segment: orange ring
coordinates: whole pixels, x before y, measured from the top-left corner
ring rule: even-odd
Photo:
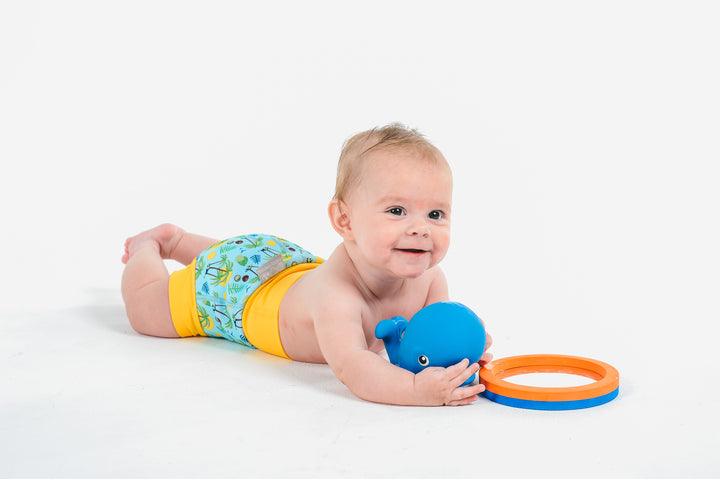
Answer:
[[[606,363],[592,359],[580,357],[560,355],[521,355],[495,360],[485,365],[480,372],[481,383],[485,385],[486,390],[497,395],[521,400],[551,402],[566,401],[577,401],[591,399],[610,394],[619,388],[619,373],[615,368]],[[503,378],[530,373],[560,373],[573,374],[590,378],[596,381],[590,384],[572,387],[539,387],[519,385],[504,381]]]

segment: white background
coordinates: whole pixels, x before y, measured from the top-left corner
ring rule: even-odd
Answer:
[[[3,2],[0,8],[0,215],[4,273],[0,282],[0,474],[4,477],[318,477],[435,476],[457,473],[501,477],[718,477],[718,396],[719,257],[720,7],[712,1],[378,2],[192,2],[147,0],[118,2]],[[495,357],[532,353],[561,353],[593,357],[613,364],[621,373],[621,396],[608,405],[576,412],[527,412],[482,401],[463,409],[398,408],[360,402],[324,367],[282,361],[215,340],[165,341],[137,336],[125,322],[119,291],[124,238],[161,222],[172,221],[192,231],[220,238],[248,232],[268,232],[287,237],[325,257],[339,241],[325,217],[341,143],[355,132],[396,120],[418,128],[445,153],[455,173],[453,243],[444,264],[453,297],[481,314],[495,340]]]

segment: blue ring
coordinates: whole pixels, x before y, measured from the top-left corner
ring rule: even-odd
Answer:
[[[618,396],[619,388],[607,394],[600,396],[581,400],[563,401],[540,401],[520,399],[503,396],[486,390],[481,394],[488,399],[497,403],[508,406],[519,408],[539,410],[570,410],[588,408],[604,404],[612,400]]]

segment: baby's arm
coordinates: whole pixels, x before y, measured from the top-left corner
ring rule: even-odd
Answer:
[[[374,402],[403,405],[464,405],[475,401],[484,389],[482,385],[459,387],[464,382],[478,371],[479,364],[468,365],[467,359],[449,368],[428,368],[417,375],[390,363],[369,349],[362,326],[362,306],[359,301],[355,304],[351,301],[334,301],[325,303],[315,319],[316,334],[325,359],[335,374],[354,394],[363,399]]]

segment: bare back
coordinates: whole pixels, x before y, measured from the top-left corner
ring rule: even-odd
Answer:
[[[280,305],[279,325],[281,340],[286,353],[294,360],[319,363],[327,363],[316,330],[318,318],[337,315],[338,324],[349,321],[362,330],[365,348],[378,354],[384,350],[384,345],[374,334],[377,323],[395,316],[411,317],[420,309],[428,304],[447,299],[447,290],[442,272],[435,266],[419,277],[404,280],[401,286],[391,293],[380,297],[369,291],[365,287],[342,243],[325,263],[303,275],[287,292]],[[341,341],[347,338],[337,338]]]

